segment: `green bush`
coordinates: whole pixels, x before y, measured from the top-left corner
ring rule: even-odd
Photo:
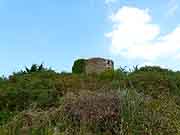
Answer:
[[[148,97],[144,97],[144,95],[139,93],[134,89],[126,89],[115,92],[110,91],[108,92],[100,91],[102,92],[92,92],[82,91],[78,94],[69,93],[64,99],[63,103],[60,107],[56,108],[49,108],[49,110],[28,110],[18,114],[8,125],[10,127],[14,129],[18,129],[18,127],[20,132],[24,127],[28,130],[32,129],[34,134],[38,134],[40,130],[41,131],[51,131],[51,133],[54,133],[54,128],[59,129],[59,133],[62,134],[86,135],[87,133],[95,135],[120,135],[118,134],[127,135],[140,135],[144,134],[149,135],[179,135],[180,131],[179,124],[180,126],[180,111],[179,106],[176,105],[174,99],[170,96],[160,96],[159,99],[155,99]]]
[[[140,69],[136,68],[134,69],[136,69],[135,72],[163,72],[165,73],[169,72],[173,72],[171,70],[159,67],[160,66],[146,66],[142,67],[138,68]]]
[[[114,76],[114,71],[112,70],[107,70],[99,74],[99,79],[102,80],[109,80],[109,81],[113,80]]]
[[[72,68],[72,72],[76,74],[81,74],[85,72],[86,61],[83,59],[79,59],[75,61],[73,67]]]
[[[0,104],[0,108],[1,110],[5,110],[7,109],[11,111],[21,111],[28,108],[30,105],[35,104],[39,106],[40,107],[56,106],[56,104],[58,101],[58,97],[60,93],[60,90],[56,88],[57,79],[59,75],[56,73],[52,71],[42,71],[40,72],[33,72],[26,74],[15,74],[9,77],[9,79],[5,81],[4,82],[5,85],[0,85],[0,99],[1,97]]]
[[[7,123],[10,119],[11,118],[15,115],[14,113],[7,111],[1,111],[0,114],[0,126]]]
[[[149,72],[140,72],[134,73],[130,75],[129,74],[129,79],[132,84],[133,87],[137,89],[138,89],[138,91],[143,93],[147,95],[150,95],[154,97],[157,97],[162,94],[170,94],[174,95],[174,93],[179,93],[176,91],[179,91],[177,87],[176,82],[168,75],[161,72],[147,71]]]

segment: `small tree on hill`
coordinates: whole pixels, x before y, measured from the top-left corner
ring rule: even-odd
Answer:
[[[29,68],[26,67],[26,71],[24,72],[28,73],[37,72],[46,70],[45,69],[43,64],[40,65],[34,64]]]

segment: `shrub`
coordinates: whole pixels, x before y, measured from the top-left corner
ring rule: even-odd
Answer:
[[[15,114],[8,111],[9,112],[5,111],[1,111],[0,114],[0,125],[6,124],[10,119],[11,118],[15,115]]]
[[[99,76],[100,80],[109,80],[109,81],[113,80],[114,76],[114,71],[112,70],[107,70],[101,73],[100,74]]]
[[[72,68],[72,72],[76,74],[80,74],[85,72],[85,69],[86,63],[84,59],[79,59],[75,61],[73,67]]]
[[[166,96],[162,96],[157,99],[146,97],[142,94],[137,93],[137,91],[133,89],[127,89],[122,91],[114,92],[82,92],[76,95],[71,93],[65,96],[63,104],[58,108],[49,108],[49,110],[28,110],[18,114],[12,121],[7,124],[8,128],[16,129],[13,131],[21,131],[25,129],[30,130],[35,134],[42,134],[46,131],[47,132],[55,133],[53,129],[58,129],[60,134],[73,135],[85,135],[89,133],[92,135],[120,135],[118,134],[127,135],[155,135],[153,134],[162,135],[179,135],[180,131],[179,124],[180,126],[180,111],[179,106],[176,105],[174,99],[171,97]]]
[[[162,68],[158,66],[146,66],[142,67],[138,68],[140,69],[136,68],[135,72],[161,72],[168,73],[166,72],[171,72],[173,71],[163,68]]]
[[[69,95],[65,98],[64,110],[67,117],[68,117],[69,123],[74,123],[78,128],[80,124],[81,124],[85,125],[88,130],[90,130],[95,133],[101,132],[107,132],[108,130],[112,133],[115,133],[118,127],[117,123],[118,124],[120,119],[119,115],[121,111],[119,106],[120,102],[120,98],[119,98],[117,93],[111,92],[104,93],[102,92],[98,93],[86,92],[81,93],[77,96],[71,94]]]
[[[150,71],[146,72],[140,72],[134,73],[130,75],[129,76],[130,81],[135,88],[138,89],[139,92],[143,92],[144,94],[154,96],[152,97],[157,97],[162,94],[171,94],[175,93],[176,90],[177,92],[177,86],[174,80],[173,80],[166,74],[159,72]]]

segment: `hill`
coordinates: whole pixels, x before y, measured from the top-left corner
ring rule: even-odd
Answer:
[[[61,135],[141,135],[180,135],[180,72],[176,72],[171,70],[158,67],[145,66],[140,68],[136,67],[131,71],[121,68],[114,70],[109,70],[105,71],[100,74],[88,74],[90,75],[71,73],[58,73],[41,65],[34,65],[29,69],[27,68],[6,78],[0,77],[0,134],[4,135],[8,134],[17,135],[26,135],[30,134],[35,135],[52,135],[56,134]]]

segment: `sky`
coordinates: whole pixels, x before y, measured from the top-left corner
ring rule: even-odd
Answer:
[[[0,0],[0,75],[9,75],[33,64],[39,64],[43,63],[47,66],[59,72],[64,71],[70,72],[74,60],[79,58],[102,57],[108,58],[114,60],[116,68],[121,67],[131,67],[134,65],[144,66],[142,65],[158,65],[176,70],[180,70],[180,6],[180,0],[125,0],[15,0]]]

